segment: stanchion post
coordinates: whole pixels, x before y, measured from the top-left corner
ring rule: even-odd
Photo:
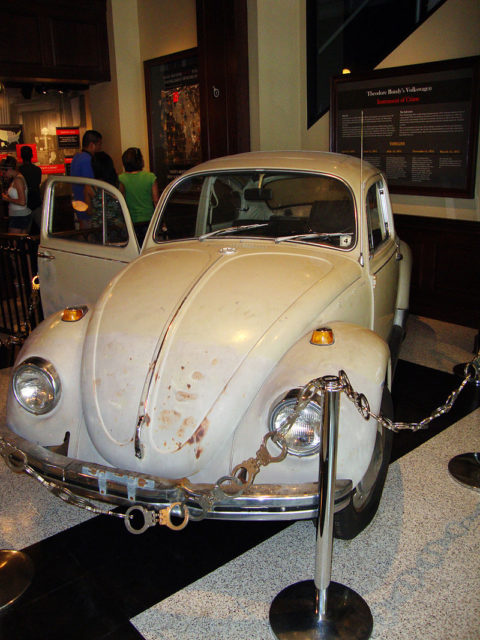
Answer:
[[[31,583],[34,575],[34,568],[32,560],[23,551],[0,549],[0,615],[9,607],[21,596]]]
[[[480,451],[465,453],[456,456],[449,461],[448,466],[449,473],[453,479],[464,487],[472,489],[476,491],[480,491]],[[464,366],[464,375],[470,374],[470,382],[477,386],[477,392],[480,387],[480,354],[478,351],[478,335],[477,338],[477,355],[471,362]]]
[[[323,378],[324,385],[323,400],[324,407],[321,434],[319,457],[319,500],[317,522],[315,570],[314,582],[318,593],[318,614],[323,617],[326,613],[327,591],[331,581],[331,574],[333,543],[334,494],[336,470],[337,438],[341,388],[338,378],[332,377]]]
[[[339,377],[327,376],[321,379],[320,395],[323,396],[323,415],[320,438],[319,467],[319,501],[317,523],[315,570],[314,580],[303,581],[289,586],[278,594],[273,601],[270,610],[270,625],[274,636],[280,640],[299,640],[303,639],[328,640],[350,638],[357,640],[364,640],[370,637],[373,627],[373,621],[369,607],[359,595],[348,587],[331,581],[333,538],[334,495],[336,474],[336,459],[340,398],[340,393],[344,389]],[[313,401],[319,402],[318,398],[314,396]]]

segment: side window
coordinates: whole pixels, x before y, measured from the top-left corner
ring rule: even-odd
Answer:
[[[366,201],[366,211],[368,227],[369,245],[371,254],[389,237],[388,218],[388,212],[386,211],[384,198],[383,183],[380,181],[372,185],[367,192]]]
[[[193,177],[180,182],[172,193],[171,193],[160,218],[155,234],[155,240],[160,241],[190,238],[195,237],[197,225],[197,214],[199,207],[203,189],[204,177]]]
[[[125,246],[128,242],[128,234],[120,202],[107,190],[89,185],[73,185],[66,182],[60,182],[55,184],[52,190],[49,236],[91,244],[115,246]]]

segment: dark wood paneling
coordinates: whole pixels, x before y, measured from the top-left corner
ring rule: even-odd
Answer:
[[[410,300],[410,311],[415,314],[476,328],[480,328],[480,222],[475,222],[404,215],[396,214],[395,223],[398,234],[411,248],[413,256],[413,267]]]
[[[10,0],[0,0],[0,51],[1,77],[4,82],[72,82],[91,83],[109,80],[110,75],[107,28],[106,21],[106,0],[80,0],[73,2],[69,0],[25,0],[15,3]]]
[[[205,160],[250,149],[248,68],[247,14],[246,0],[197,0],[197,31],[198,45],[202,127],[202,149]]]

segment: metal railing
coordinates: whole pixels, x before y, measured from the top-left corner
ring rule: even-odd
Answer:
[[[19,348],[34,327],[38,325],[43,318],[41,307],[34,303],[32,279],[37,275],[37,260],[38,238],[29,236],[0,233],[0,368],[11,366]]]

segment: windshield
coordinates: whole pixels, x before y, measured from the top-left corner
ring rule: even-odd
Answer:
[[[349,251],[355,244],[356,238],[355,209],[350,189],[341,181],[331,176],[289,172],[252,172],[222,173],[189,177],[179,182],[168,198],[156,229],[155,239],[159,241],[197,238],[202,241],[208,238],[243,237],[268,238],[277,241],[300,241],[324,244]]]

